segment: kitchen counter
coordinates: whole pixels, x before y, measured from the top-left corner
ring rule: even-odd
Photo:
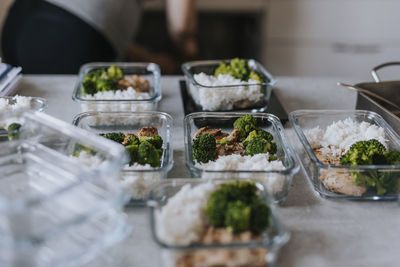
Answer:
[[[314,193],[302,170],[294,178],[288,198],[277,209],[282,221],[291,233],[291,240],[282,250],[277,263],[277,267],[342,266],[399,266],[398,253],[400,246],[400,231],[398,227],[400,220],[400,206],[394,201],[373,202],[334,200],[323,199]],[[343,80],[332,78],[290,77],[277,77],[278,82],[274,90],[287,112],[299,109],[354,109],[357,95],[352,91],[337,86],[336,82]],[[48,99],[47,113],[68,122],[72,122],[73,117],[80,112],[80,106],[72,100],[71,96],[76,80],[76,76],[62,75],[25,75],[23,79],[18,93],[22,95],[39,96]],[[140,208],[127,208],[128,217],[133,229],[132,234],[124,244],[124,267],[134,266],[143,267],[161,266],[159,255],[160,251],[151,238],[147,210]],[[159,110],[170,114],[174,119],[172,144],[174,151],[174,166],[167,177],[174,178],[190,177],[184,163],[183,120],[184,116],[178,81],[182,76],[168,76],[162,78],[163,98],[160,103]],[[356,83],[356,80],[343,82]]]

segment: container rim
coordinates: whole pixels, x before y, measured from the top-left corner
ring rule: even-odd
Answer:
[[[267,82],[258,83],[238,84],[233,85],[215,86],[209,86],[203,85],[197,82],[194,78],[194,73],[191,72],[191,67],[196,66],[218,65],[222,62],[228,62],[233,59],[223,59],[219,60],[209,60],[195,61],[185,62],[181,67],[182,71],[186,77],[188,77],[193,84],[197,86],[205,88],[222,89],[243,86],[271,86],[275,85],[276,81],[274,77],[257,61],[253,59],[244,59],[249,63],[247,64],[255,66],[252,68],[254,71],[254,67],[258,68],[261,73],[266,76],[270,80]]]

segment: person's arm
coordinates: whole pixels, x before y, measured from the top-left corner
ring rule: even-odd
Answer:
[[[196,39],[195,37],[197,28],[196,4],[195,0],[166,0],[167,5],[166,8],[168,24],[168,28],[170,35],[175,43],[183,53],[183,56],[188,57],[192,57],[196,55],[198,51]]]

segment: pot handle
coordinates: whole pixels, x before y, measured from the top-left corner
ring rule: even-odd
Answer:
[[[377,81],[377,83],[381,82],[381,81],[377,73],[378,70],[383,68],[386,67],[396,65],[400,65],[400,61],[397,61],[393,62],[389,62],[381,64],[377,66],[372,69],[371,73],[376,83]]]

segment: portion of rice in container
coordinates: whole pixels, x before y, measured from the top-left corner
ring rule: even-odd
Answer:
[[[245,110],[262,112],[267,109],[271,92],[271,88],[275,81],[271,74],[259,63],[252,59],[248,60],[236,58],[231,60],[217,60],[188,62],[182,65],[182,69],[185,76],[187,86],[189,94],[202,111],[217,111],[240,110]]]
[[[186,164],[190,171],[192,177],[208,179],[223,178],[250,179],[262,183],[277,202],[281,202],[287,197],[292,179],[298,168],[284,134],[284,129],[278,118],[274,115],[263,113],[252,114],[248,113],[221,113],[201,112],[189,114],[185,118],[185,150]]]
[[[315,190],[323,197],[333,198],[377,200],[397,199],[400,191],[400,138],[381,116],[373,112],[358,110],[299,110],[291,113],[289,119],[300,141],[295,145],[299,159],[305,171]]]
[[[156,110],[159,101],[161,100],[160,69],[158,65],[154,63],[89,63],[82,66],[79,72],[78,81],[72,96],[73,100],[81,104],[81,109],[83,112],[90,111],[118,112],[139,112]]]
[[[172,147],[170,143],[172,132],[172,120],[171,116],[165,113],[155,112],[90,112],[78,114],[74,119],[73,124],[79,127],[98,134],[113,141],[121,144],[129,154],[130,158],[123,169],[120,182],[131,198],[131,204],[143,204],[143,200],[147,197],[149,190],[158,182],[166,177],[173,164],[173,154]],[[96,158],[90,155],[90,151],[81,154],[79,159],[89,165],[97,166],[98,162]]]
[[[17,95],[13,96],[8,96],[0,97],[0,112],[21,112],[29,110],[38,111],[44,111],[47,106],[47,100],[38,97],[22,96]],[[21,127],[21,121],[16,120],[15,117],[11,118],[4,117],[0,122],[0,141],[5,141],[13,139],[13,133]],[[10,131],[10,135],[8,134]]]
[[[148,204],[150,208],[151,228],[155,241],[162,248],[161,259],[164,267],[221,266],[237,267],[242,266],[262,267],[272,265],[276,262],[279,250],[289,239],[290,235],[282,225],[277,217],[271,200],[267,191],[263,185],[252,181],[218,180],[207,181],[198,179],[173,179],[161,182],[150,194]]]

